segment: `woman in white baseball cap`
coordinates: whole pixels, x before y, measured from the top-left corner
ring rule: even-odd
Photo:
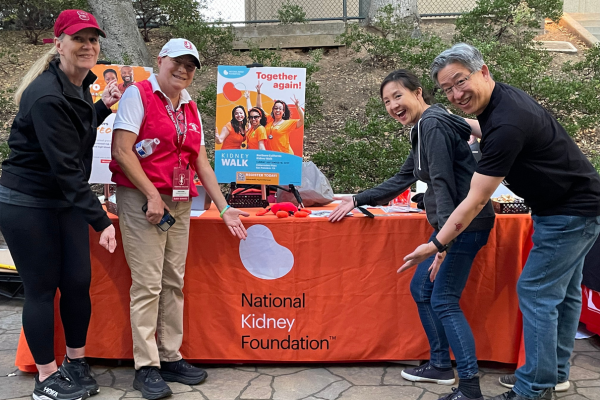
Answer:
[[[198,52],[190,41],[180,38],[170,40],[162,49],[157,59],[159,72],[145,81],[136,83],[125,92],[120,102],[114,125],[112,160],[110,166],[117,189],[117,204],[124,251],[132,276],[130,311],[136,374],[133,385],[146,399],[156,399],[168,396],[172,393],[165,381],[172,381],[188,384],[198,384],[206,378],[206,372],[187,363],[179,352],[183,335],[183,281],[188,242],[191,206],[190,197],[198,195],[192,179],[194,171],[220,211],[226,226],[235,237],[246,239],[246,231],[239,217],[248,214],[228,206],[222,194],[206,154],[201,118],[197,108],[186,89],[192,82],[196,69],[200,66]]]

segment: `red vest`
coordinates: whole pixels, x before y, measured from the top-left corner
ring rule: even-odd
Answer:
[[[144,117],[136,143],[146,139],[158,138],[160,141],[153,153],[145,158],[140,158],[132,147],[132,151],[138,159],[144,172],[161,194],[172,195],[173,183],[173,169],[178,166],[177,137],[177,131],[165,108],[159,92],[153,92],[151,83],[146,80],[134,84],[139,90],[145,112]],[[201,143],[202,132],[196,104],[192,101],[183,105],[187,126],[187,133],[182,147],[181,156],[182,164],[184,168],[189,164],[192,171],[191,180],[193,180],[193,174]],[[128,179],[114,158],[109,165],[112,174],[112,179],[116,184],[132,188],[136,188]],[[199,196],[195,187],[192,183],[190,193],[192,197]]]

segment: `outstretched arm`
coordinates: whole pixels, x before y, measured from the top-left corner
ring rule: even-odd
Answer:
[[[292,102],[293,101],[297,109],[300,116],[300,118],[297,122],[296,124],[296,128],[299,128],[303,126],[304,124],[304,111],[300,105],[299,106],[299,101],[295,96],[293,97],[292,98]]]
[[[259,82],[256,87],[257,94],[256,107],[262,109],[262,104],[261,91],[262,83]]]

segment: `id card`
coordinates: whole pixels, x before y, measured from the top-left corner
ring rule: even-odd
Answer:
[[[172,200],[176,202],[185,202],[189,201],[190,197],[190,170],[182,168],[176,167],[173,174],[173,191]]]

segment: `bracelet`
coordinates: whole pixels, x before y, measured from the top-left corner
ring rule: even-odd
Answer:
[[[357,202],[356,196],[354,195],[352,196],[353,202],[353,204],[355,208],[358,207]]]
[[[232,207],[230,205],[226,205],[226,207],[224,207],[220,213],[220,218],[223,218],[224,213],[230,208]]]

